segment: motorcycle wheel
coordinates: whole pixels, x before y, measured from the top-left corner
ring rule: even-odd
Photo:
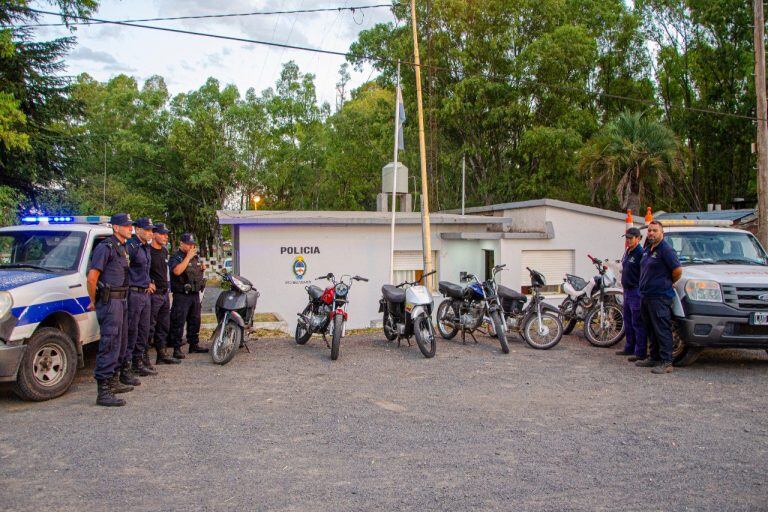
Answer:
[[[459,330],[459,326],[455,322],[456,313],[450,300],[444,300],[439,306],[436,314],[438,331],[444,339],[449,340],[455,337]]]
[[[589,343],[597,347],[610,347],[616,344],[623,338],[625,331],[623,312],[614,302],[604,304],[604,316],[601,318],[599,306],[592,308],[584,319],[584,333]]]
[[[574,317],[567,316],[564,311],[571,308],[572,301],[569,299],[565,299],[561,304],[559,308],[559,312],[558,316],[561,323],[564,327],[563,330],[563,334],[567,335],[571,333],[575,327],[577,323],[577,319]]]
[[[433,358],[436,352],[436,339],[433,327],[431,323],[431,319],[425,315],[418,317],[414,322],[413,328],[417,344],[425,358]]]
[[[388,341],[393,341],[397,338],[397,334],[396,329],[387,308],[386,307],[383,313],[383,319],[382,324],[385,337]]]
[[[219,326],[214,334],[214,341],[211,350],[211,356],[214,363],[221,365],[227,364],[234,357],[242,342],[243,338],[243,331],[238,324],[233,321],[228,321],[223,327]],[[223,329],[223,335],[219,336],[220,329]]]
[[[333,318],[333,329],[331,349],[331,360],[337,360],[339,355],[341,336],[343,328],[344,319],[342,315],[338,314]]]
[[[501,347],[502,353],[508,354],[510,350],[506,335],[506,330],[502,322],[501,317],[498,311],[496,311],[491,313],[491,318],[496,336],[499,341]]]
[[[312,333],[306,326],[302,326],[301,323],[297,323],[295,334],[295,340],[297,344],[302,345],[306,344],[311,337]],[[310,309],[311,308],[307,307],[302,314],[306,315],[310,313]]]
[[[535,349],[544,350],[552,348],[559,343],[562,338],[564,330],[562,323],[557,315],[545,311],[541,315],[541,332],[539,329],[539,324],[537,314],[530,315],[525,321],[523,327],[523,338],[529,346]]]

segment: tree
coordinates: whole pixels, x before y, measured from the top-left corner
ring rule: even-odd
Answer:
[[[603,196],[604,205],[611,207],[618,205],[622,210],[630,209],[634,212],[639,212],[642,205],[650,198],[658,205],[662,197],[660,191],[669,192],[674,178],[680,173],[682,166],[681,154],[677,137],[669,128],[654,120],[646,118],[642,113],[623,112],[613,121],[605,125],[588,143],[581,152],[579,164],[580,170],[589,177],[593,190],[593,201]]]

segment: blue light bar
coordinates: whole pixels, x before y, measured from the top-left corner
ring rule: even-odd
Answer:
[[[38,224],[42,223],[55,224],[60,224],[73,223],[75,220],[75,218],[71,216],[29,216],[21,218],[21,222],[25,224]]]

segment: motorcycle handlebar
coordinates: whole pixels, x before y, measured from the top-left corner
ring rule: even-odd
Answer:
[[[353,279],[360,281],[369,282],[369,280],[370,279],[359,276],[354,276]]]

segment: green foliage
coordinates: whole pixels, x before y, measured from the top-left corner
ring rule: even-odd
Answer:
[[[4,186],[0,186],[0,226],[5,226],[14,224],[18,219],[17,212],[20,200],[21,200],[21,195],[17,190]]]

